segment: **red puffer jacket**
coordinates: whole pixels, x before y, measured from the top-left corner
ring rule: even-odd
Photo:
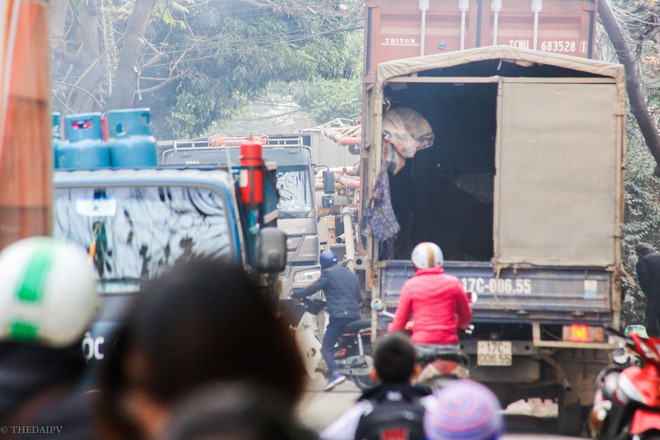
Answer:
[[[454,276],[445,274],[443,268],[430,268],[417,271],[415,276],[405,282],[401,292],[397,310],[393,321],[390,327],[391,332],[403,330],[410,319],[414,320],[412,339],[414,344],[452,344],[458,342],[457,328],[465,328],[470,324],[472,317],[472,312],[465,292],[459,279]]]

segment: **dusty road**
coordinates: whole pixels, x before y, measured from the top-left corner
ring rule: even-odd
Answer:
[[[316,430],[323,429],[338,417],[357,399],[360,393],[353,383],[347,382],[339,386],[331,392],[323,392],[322,389],[325,384],[325,380],[318,380],[309,382],[308,391],[300,404],[299,417],[304,424]],[[555,424],[556,406],[549,403],[534,402],[535,404],[516,402],[505,411],[507,432],[503,440],[564,440],[577,439],[581,437],[566,437],[550,434]]]

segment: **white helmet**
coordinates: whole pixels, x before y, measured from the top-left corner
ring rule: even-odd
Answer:
[[[92,263],[83,249],[74,245],[58,241],[50,237],[32,237],[13,243],[0,253],[0,340],[7,340],[33,342],[53,347],[63,347],[71,344],[80,338],[96,313],[98,304],[98,295],[96,291],[97,275]]]
[[[432,267],[442,267],[444,263],[443,254],[439,246],[431,242],[422,242],[415,246],[411,255],[411,259],[415,267],[419,269],[426,269]]]

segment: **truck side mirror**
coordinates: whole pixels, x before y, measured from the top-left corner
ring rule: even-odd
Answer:
[[[335,192],[335,177],[334,172],[330,171],[323,171],[323,190],[325,194],[334,194]]]
[[[283,271],[286,266],[287,254],[286,235],[282,230],[272,227],[261,228],[257,241],[256,267],[258,271],[262,273],[278,273]]]

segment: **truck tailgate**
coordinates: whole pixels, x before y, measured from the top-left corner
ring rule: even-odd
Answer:
[[[490,263],[472,262],[445,262],[445,269],[447,273],[458,277],[466,290],[478,294],[478,302],[473,306],[474,322],[522,323],[527,322],[538,322],[559,324],[577,322],[592,325],[603,325],[612,322],[613,316],[611,296],[612,288],[612,273],[603,268],[545,267],[501,269],[498,276]],[[391,260],[378,262],[380,277],[380,298],[391,308],[395,308],[398,301],[399,293],[405,281],[415,274],[411,261],[395,261]]]

